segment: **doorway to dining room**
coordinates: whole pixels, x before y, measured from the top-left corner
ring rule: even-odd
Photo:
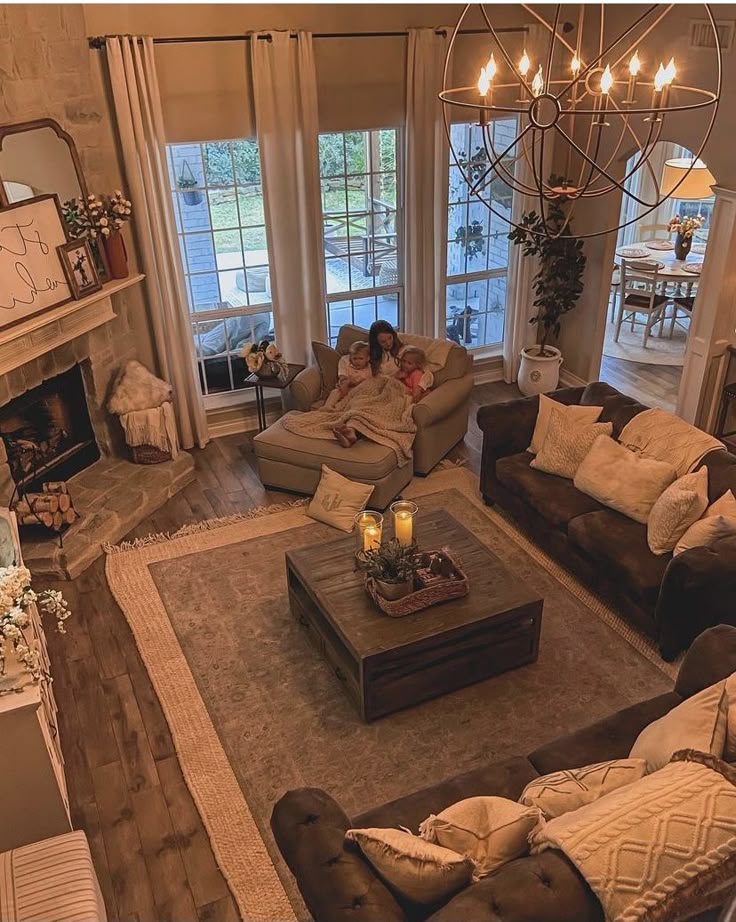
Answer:
[[[699,275],[706,249],[714,199],[711,189],[714,180],[703,161],[697,160],[691,172],[687,172],[693,156],[691,151],[672,141],[658,141],[645,168],[634,170],[635,154],[626,164],[620,223],[625,224],[618,232],[607,312],[605,336],[599,378],[648,405],[675,411],[679,392],[691,319],[696,306]],[[645,215],[646,207],[636,200],[654,201],[670,189],[674,191],[658,208]]]

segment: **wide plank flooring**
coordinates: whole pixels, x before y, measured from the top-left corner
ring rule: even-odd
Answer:
[[[676,407],[683,367],[636,363],[603,355],[599,378],[615,388],[648,406],[657,407],[674,412]]]
[[[124,617],[107,587],[102,558],[77,579],[54,585],[63,590],[73,611],[64,638],[50,631],[48,637],[74,827],[87,833],[110,922],[229,922],[238,918],[238,911],[214,859],[209,840],[186,785],[166,721]],[[194,451],[197,479],[134,530],[129,537],[172,531],[188,523],[284,501],[285,494],[264,489],[258,478],[252,447],[252,432],[215,439],[205,449]],[[478,406],[518,397],[517,387],[496,382],[475,387],[467,439],[453,451],[452,457],[466,460],[470,469],[478,472],[482,439],[474,419]]]

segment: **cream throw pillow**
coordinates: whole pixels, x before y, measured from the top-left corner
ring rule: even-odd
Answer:
[[[352,532],[354,525],[354,516],[364,509],[374,490],[374,486],[352,481],[323,464],[320,482],[305,514],[316,520],[320,521],[346,532]]]
[[[646,774],[647,762],[644,758],[612,760],[575,769],[560,771],[542,776],[529,783],[524,789],[519,799],[522,805],[538,807],[542,812],[545,818],[549,820],[593,802],[604,795],[619,788],[637,781]]]
[[[546,436],[544,442],[536,456],[530,464],[532,468],[569,479],[573,479],[579,466],[590,450],[595,440],[601,436],[610,436],[612,432],[612,423],[572,424],[564,412],[552,407]]]
[[[379,875],[402,896],[417,903],[430,904],[447,898],[471,882],[473,874],[473,862],[461,855],[404,831],[393,829],[368,828],[364,829],[351,829],[346,832],[345,839],[356,844]]]
[[[689,698],[661,718],[648,725],[639,735],[628,757],[646,759],[649,773],[656,771],[668,763],[676,751],[682,749],[693,749],[722,758],[726,741],[728,704],[725,680],[709,687]]]
[[[470,798],[452,805],[437,815],[430,815],[419,827],[420,835],[427,840],[470,858],[475,866],[475,877],[479,878],[505,863],[527,853],[529,835],[543,819],[539,809],[523,805],[502,797],[491,796]]]
[[[527,451],[536,455],[540,450],[546,437],[553,408],[563,414],[571,425],[578,423],[591,424],[597,422],[604,407],[577,405],[564,405],[540,393],[538,414],[532,439]]]
[[[721,515],[736,518],[736,499],[732,491],[728,490],[719,498],[710,505],[703,514],[703,518],[717,515]]]
[[[690,526],[678,542],[673,552],[675,556],[691,548],[711,545],[720,538],[736,535],[736,517],[715,514],[702,518]]]
[[[689,527],[699,519],[708,505],[708,469],[702,466],[697,472],[685,475],[679,478],[664,491],[654,504],[647,522],[647,539],[650,550],[656,555],[662,555],[672,551]]]
[[[646,523],[652,508],[665,489],[675,480],[676,474],[674,468],[663,462],[641,457],[609,437],[598,439],[580,466],[574,479],[575,487],[603,504],[641,523]]]

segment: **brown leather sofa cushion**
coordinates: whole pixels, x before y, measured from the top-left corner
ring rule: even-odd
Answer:
[[[683,701],[682,697],[673,691],[664,694],[624,709],[585,728],[541,746],[528,756],[530,762],[540,775],[571,768],[581,767],[599,762],[627,757],[638,735],[647,725],[661,717]]]
[[[578,491],[570,480],[533,469],[529,465],[535,456],[525,451],[520,453],[499,459],[496,463],[496,479],[511,492],[523,500],[534,509],[550,524],[565,531],[571,520],[578,516],[604,508],[597,501]]]
[[[603,410],[599,419],[600,422],[611,422],[613,426],[613,437],[617,439],[625,425],[637,414],[649,408],[630,397],[619,392],[604,382],[593,382],[584,389],[580,402],[585,405],[602,406]]]
[[[584,550],[587,555],[605,567],[607,577],[617,579],[630,590],[631,594],[654,608],[671,555],[655,556],[648,548],[646,526],[608,508],[576,517],[568,526],[568,536],[573,543]]]
[[[368,811],[354,818],[353,825],[358,828],[373,827],[381,828],[403,826],[416,833],[420,823],[432,813],[436,814],[458,801],[475,796],[501,796],[517,800],[526,784],[537,777],[537,773],[526,758],[514,757],[504,761],[464,773],[439,784],[413,793]]]
[[[548,850],[537,855],[510,862],[494,873],[467,888],[430,917],[429,922],[604,922],[601,905],[575,867],[561,851]]]

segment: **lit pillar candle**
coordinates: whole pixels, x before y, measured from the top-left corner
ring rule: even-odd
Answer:
[[[413,515],[409,512],[397,512],[395,516],[395,536],[402,546],[408,546],[412,544],[413,538]]]
[[[380,548],[381,542],[381,531],[376,526],[369,526],[364,529],[363,534],[363,551],[377,550]]]

